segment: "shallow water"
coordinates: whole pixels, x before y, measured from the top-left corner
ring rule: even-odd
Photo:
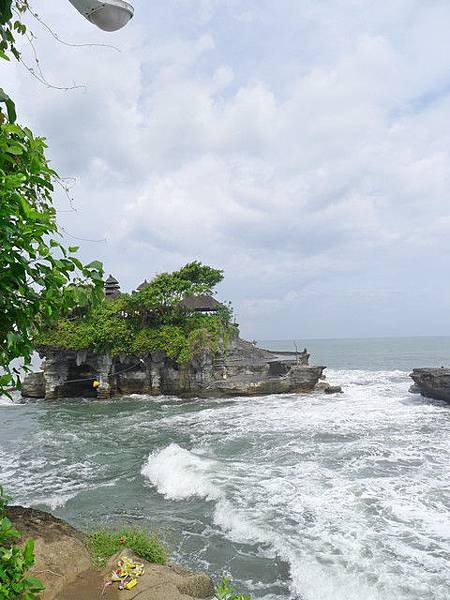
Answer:
[[[230,572],[241,589],[250,591],[255,599],[276,600],[447,600],[450,596],[450,495],[449,472],[450,440],[450,406],[407,393],[411,382],[404,370],[340,369],[327,373],[330,382],[344,385],[345,394],[330,397],[321,394],[239,398],[227,401],[207,400],[184,401],[174,398],[125,398],[110,402],[76,401],[0,405],[0,443],[1,479],[17,502],[47,508],[80,527],[128,522],[159,529],[174,551],[175,558],[194,568],[208,569],[212,574]]]

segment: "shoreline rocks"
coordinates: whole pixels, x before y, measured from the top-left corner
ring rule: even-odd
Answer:
[[[341,386],[335,386],[331,385],[327,382],[321,382],[317,383],[315,388],[316,390],[330,395],[333,394],[339,394],[344,393]]]
[[[410,376],[414,382],[414,384],[410,390],[413,393],[419,393],[426,397],[442,400],[450,403],[450,368],[417,368],[413,370]]]
[[[90,555],[84,543],[85,535],[62,520],[42,511],[18,506],[7,507],[7,516],[22,535],[20,543],[31,537],[35,540],[35,552],[36,562],[29,574],[37,577],[44,582],[46,589],[40,596],[41,600],[97,600],[100,596],[106,600],[116,600],[123,597],[124,592],[119,592],[117,586],[104,587],[105,582],[110,581],[110,575],[121,555],[126,555],[133,559],[133,553],[126,548],[110,559],[106,567],[100,571],[93,569]],[[151,564],[137,557],[136,561],[145,564],[145,573],[139,580],[138,586],[126,594],[127,599],[139,598],[139,600],[190,600],[211,598],[214,592],[214,588],[211,578],[205,573],[196,573],[178,566],[167,566]]]
[[[256,347],[253,343],[243,340],[237,333],[215,352],[207,350],[200,353],[188,363],[180,365],[160,351],[144,355],[121,355],[114,357],[95,353],[88,350],[75,351],[56,347],[42,347],[37,350],[43,360],[42,372],[26,376],[23,386],[23,396],[51,400],[70,397],[78,397],[106,399],[120,395],[140,394],[147,395],[173,395],[181,397],[223,397],[312,392],[323,375],[324,366],[309,366],[309,355],[306,350],[298,353],[278,353]]]
[[[44,371],[37,371],[39,372],[28,373],[24,379],[21,390],[22,397],[27,398],[43,398],[45,395],[45,382]]]

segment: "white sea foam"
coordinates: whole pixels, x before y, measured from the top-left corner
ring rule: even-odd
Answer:
[[[48,506],[51,510],[56,510],[57,508],[61,508],[65,506],[67,502],[77,496],[77,492],[71,492],[73,493],[59,494],[44,498],[40,499],[33,503],[35,504]]]
[[[217,499],[219,493],[211,481],[210,474],[214,468],[214,462],[203,459],[173,443],[167,447],[150,455],[146,463],[142,468],[141,473],[151,481],[162,495],[169,499],[178,500],[185,499],[196,496],[210,500]]]
[[[447,600],[445,566],[450,550],[449,530],[445,525],[445,494],[440,509],[435,499],[428,500],[427,496],[433,494],[440,498],[444,491],[441,478],[449,452],[449,439],[422,437],[421,430],[442,416],[441,407],[408,394],[410,382],[405,371],[334,371],[328,375],[330,382],[344,385],[345,394],[331,398],[318,394],[310,396],[270,396],[251,399],[237,399],[231,404],[207,408],[201,412],[177,414],[160,420],[160,424],[176,429],[184,436],[193,430],[203,444],[190,451],[173,444],[150,456],[142,471],[166,498],[183,499],[195,496],[215,501],[213,522],[232,542],[259,545],[267,555],[276,554],[290,565],[292,598],[300,597],[304,600],[418,600],[425,597],[437,600]],[[233,443],[239,447],[239,455],[230,460],[228,452]],[[221,452],[226,452],[227,460],[220,460]],[[440,573],[426,578],[423,573]],[[433,554],[426,550],[431,547],[437,548]]]
[[[154,505],[165,515],[174,513],[165,506],[164,498],[177,503],[176,517],[192,561],[208,559],[214,572],[229,567],[234,577],[239,572],[240,556],[245,556],[239,587],[247,577],[258,584],[250,589],[254,599],[288,600],[288,582],[294,600],[448,600],[450,552],[448,466],[450,451],[450,426],[447,407],[408,393],[410,381],[405,371],[329,371],[328,381],[344,386],[344,394],[329,397],[323,394],[270,396],[223,401],[197,400],[191,403],[161,398],[161,404],[150,399],[137,405],[119,401],[112,412],[99,403],[89,412],[71,405],[55,414],[32,405],[29,426],[13,448],[0,442],[2,476],[7,473],[18,501],[43,502],[42,489],[49,490],[47,501],[56,508],[59,499],[67,502],[65,513],[76,515],[91,490],[119,478],[116,497],[120,507],[124,498],[134,502],[135,457],[140,456],[142,476],[162,495],[146,494],[131,511],[152,513]],[[16,422],[9,410],[3,412],[10,420],[3,430],[7,435]],[[105,511],[115,505],[105,498]]]
[[[12,400],[6,397],[0,397],[0,406],[5,407],[17,406]]]

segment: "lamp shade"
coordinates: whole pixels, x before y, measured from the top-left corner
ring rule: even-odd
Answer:
[[[91,22],[101,29],[110,32],[118,30],[125,26],[133,16],[134,10],[131,5],[123,0],[108,0],[104,1],[96,0],[69,0],[76,9]]]

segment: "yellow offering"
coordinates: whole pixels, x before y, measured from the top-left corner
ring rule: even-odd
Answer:
[[[144,574],[144,565],[140,563],[135,563],[131,558],[125,557],[118,561],[118,568],[111,574],[111,582],[119,582],[119,590],[132,590],[138,583],[138,578]]]

